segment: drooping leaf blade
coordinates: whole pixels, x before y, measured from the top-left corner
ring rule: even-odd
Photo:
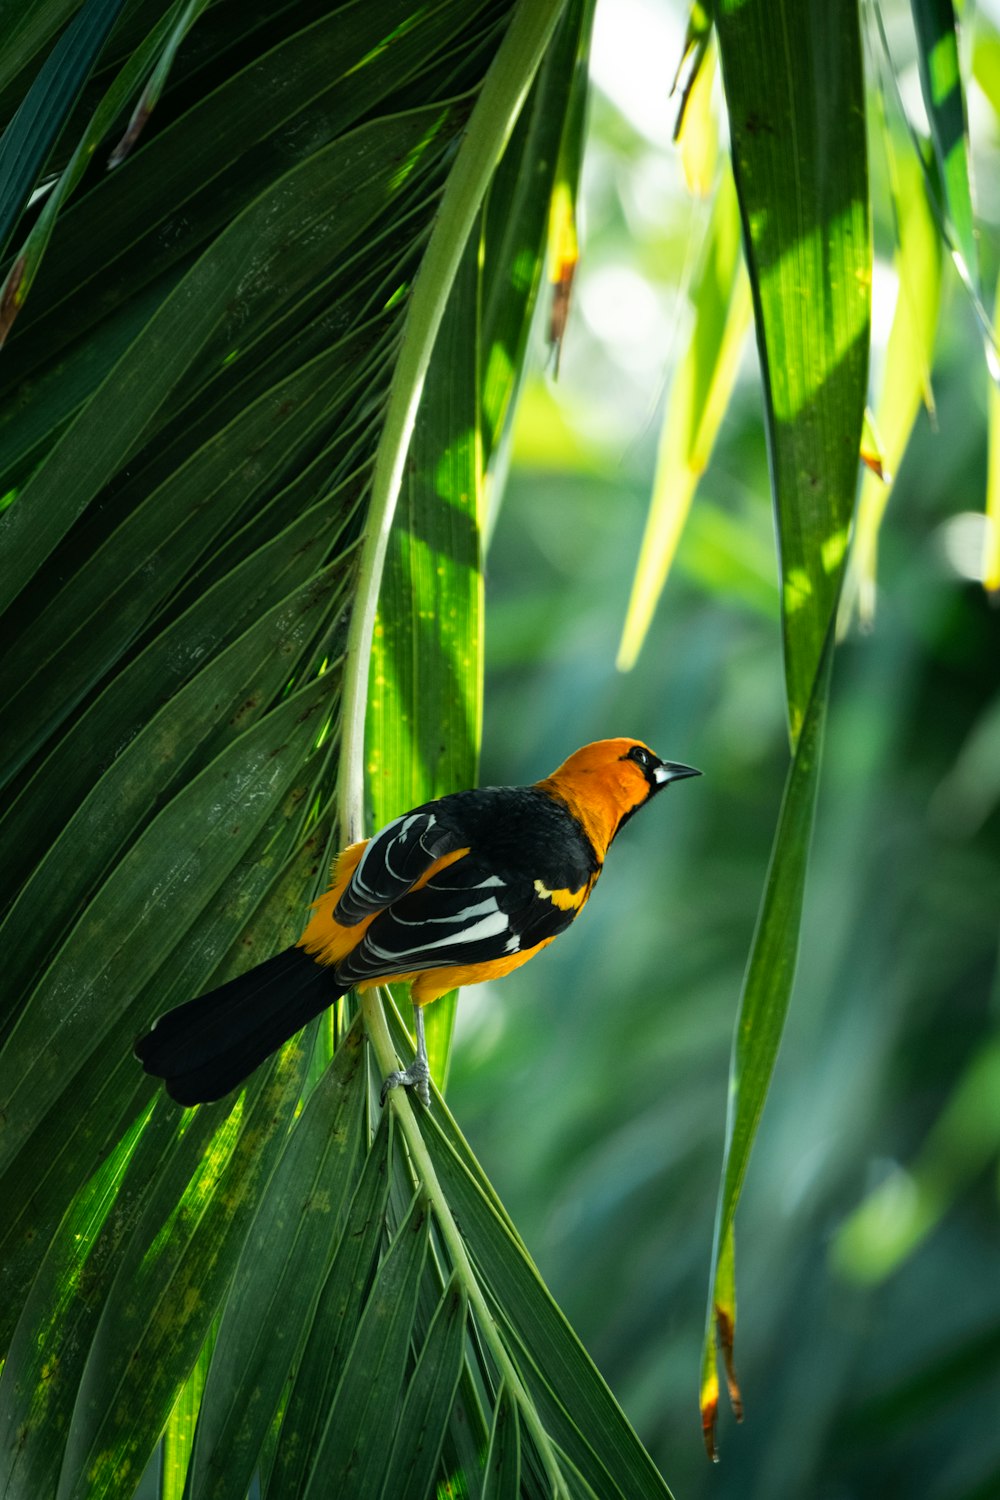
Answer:
[[[854,501],[867,376],[871,257],[861,44],[857,7],[844,0],[814,10],[782,0],[775,4],[731,2],[718,7],[717,29],[732,139],[733,166],[741,212],[765,394],[765,414],[781,566],[785,668],[791,743],[795,745],[811,694],[844,568]]]
[[[628,671],[635,664],[667,578],[699,482],[706,468],[735,383],[751,315],[749,284],[743,267],[737,202],[731,174],[726,172],[719,183],[703,263],[692,292],[694,320],[690,338],[671,383],[647,520],[617,659],[618,670]]]

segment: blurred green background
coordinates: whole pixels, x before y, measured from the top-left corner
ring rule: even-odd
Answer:
[[[505,983],[463,993],[448,1099],[552,1289],[679,1497],[1000,1496],[1000,1240],[997,1208],[1000,1111],[997,956],[1000,876],[1000,617],[977,582],[987,459],[987,377],[976,320],[953,272],[947,269],[934,376],[936,419],[921,415],[883,524],[875,630],[849,633],[838,654],[796,989],[779,1063],[740,1210],[740,1324],[736,1354],[748,1415],[740,1430],[723,1414],[720,1468],[705,1460],[697,1411],[698,1362],[725,1115],[729,1041],[788,761],[774,551],[759,385],[751,347],[639,666],[625,677],[613,667],[642,531],[667,383],[689,322],[685,292],[706,226],[707,206],[689,197],[669,138],[675,113],[661,59],[679,56],[685,16],[679,5],[601,0],[593,53],[595,86],[584,180],[584,252],[558,382],[538,373],[526,385],[488,562],[484,783],[535,780],[588,739],[632,733],[705,771],[634,821],[616,844],[595,901],[571,937]],[[970,96],[985,281],[997,274],[997,122],[977,91]],[[886,260],[875,269],[874,389],[896,290]],[[905,12],[891,6],[886,17],[907,92]],[[876,151],[876,247],[891,257],[892,229],[879,198]]]

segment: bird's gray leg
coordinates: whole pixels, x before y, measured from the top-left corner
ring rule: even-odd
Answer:
[[[387,1075],[382,1085],[379,1102],[384,1106],[389,1092],[399,1086],[414,1089],[423,1106],[430,1108],[430,1072],[427,1054],[423,1014],[423,1007],[414,1005],[414,1015],[416,1038],[416,1054],[409,1068],[395,1071]]]

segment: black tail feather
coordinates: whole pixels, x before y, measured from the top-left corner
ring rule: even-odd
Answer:
[[[216,989],[165,1013],[135,1045],[135,1052],[146,1072],[165,1079],[167,1093],[184,1106],[217,1100],[239,1084],[273,1052],[343,993],[330,968],[318,963],[297,946],[279,954]]]

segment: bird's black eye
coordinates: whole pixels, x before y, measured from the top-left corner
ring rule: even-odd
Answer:
[[[626,758],[634,760],[644,771],[650,769],[654,764],[654,758],[648,750],[639,745],[635,745],[629,751]]]

